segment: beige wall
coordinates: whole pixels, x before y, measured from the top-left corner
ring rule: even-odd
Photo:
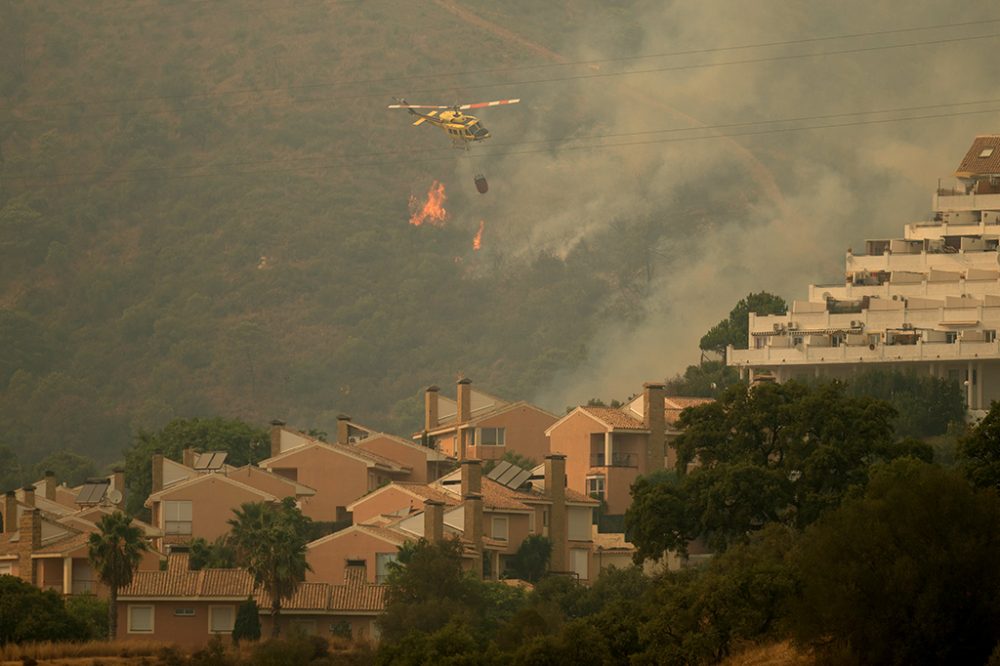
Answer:
[[[423,483],[433,479],[428,479],[428,470],[427,455],[421,451],[385,436],[378,435],[359,441],[356,447],[383,456],[412,469],[412,474],[398,479],[402,480]]]
[[[239,508],[243,503],[264,501],[264,497],[247,489],[228,483],[215,475],[208,475],[201,481],[185,487],[167,491],[160,498],[159,502],[172,501],[192,501],[192,526],[190,535],[184,535],[180,540],[185,541],[195,537],[201,537],[210,542],[229,532],[228,520],[233,519],[233,510]],[[159,527],[163,530],[162,509],[157,517],[160,521]]]
[[[557,419],[552,416],[526,406],[522,406],[476,423],[476,427],[483,428],[505,427],[505,447],[489,446],[476,446],[470,451],[468,457],[485,460],[501,458],[506,451],[513,451],[534,460],[536,464],[541,463],[549,452],[549,442],[544,433]]]
[[[493,538],[493,517],[507,518],[508,530],[507,547],[500,552],[504,554],[512,554],[516,553],[522,542],[530,534],[529,527],[529,518],[527,514],[508,513],[499,511],[484,511],[483,535],[487,537]]]
[[[372,583],[376,583],[376,553],[397,553],[399,546],[364,532],[349,528],[316,545],[312,545],[307,549],[306,558],[312,569],[306,576],[306,582],[323,582],[335,584],[344,584],[344,571],[347,560],[364,560],[366,564],[366,579]]]
[[[119,601],[117,623],[119,640],[161,641],[175,643],[184,647],[194,648],[204,646],[211,637],[209,630],[209,606],[232,606],[235,610],[242,601],[230,600],[218,601]],[[152,633],[128,633],[129,606],[153,606],[154,620]],[[177,609],[194,609],[194,616],[176,616]],[[227,642],[230,634],[221,634]]]
[[[586,478],[590,470],[591,434],[598,433],[603,437],[607,429],[596,420],[580,411],[571,415],[551,432],[550,441],[551,452],[565,454],[566,458],[567,487],[578,492],[586,494]]]
[[[290,496],[295,498],[295,487],[290,483],[258,468],[248,466],[231,471],[226,475],[232,479],[273,495],[279,499]]]
[[[392,513],[404,508],[411,507],[416,510],[423,510],[423,501],[415,497],[397,486],[390,485],[376,493],[363,498],[353,507],[353,521],[355,525],[365,523],[378,516],[384,514]]]
[[[315,520],[332,521],[337,519],[337,507],[345,507],[368,492],[368,468],[366,463],[335,451],[316,446],[292,453],[276,463],[274,467],[286,469],[292,468],[297,469],[297,481],[317,490],[316,495],[301,499],[302,510],[305,515]]]

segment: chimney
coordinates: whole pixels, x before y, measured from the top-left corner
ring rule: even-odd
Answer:
[[[337,443],[340,444],[345,445],[349,444],[349,434],[351,417],[347,415],[342,414],[337,416]]]
[[[154,493],[163,489],[164,463],[164,456],[160,453],[154,453],[151,460],[152,470],[152,481],[151,492]]]
[[[550,500],[548,537],[552,544],[552,552],[549,566],[551,571],[562,572],[567,570],[568,546],[568,519],[566,503],[566,456],[562,454],[550,454],[545,457],[545,487],[546,493]]]
[[[186,447],[188,448],[183,449],[182,456],[182,464],[190,468],[194,467],[196,453],[195,449],[191,447]]]
[[[33,485],[28,484],[23,487],[23,503],[29,507],[35,507],[35,490]]]
[[[286,422],[276,419],[275,419],[270,422],[271,426],[270,433],[270,457],[278,456],[281,452],[281,431]]]
[[[22,514],[19,526],[19,539],[16,549],[19,561],[18,565],[19,577],[29,583],[36,584],[35,566],[31,558],[32,553],[41,548],[42,530],[40,512],[36,509],[30,509]]]
[[[111,487],[121,493],[122,501],[124,500],[125,492],[125,478],[124,469],[120,467],[113,468],[111,483]]]
[[[481,494],[477,493],[463,494],[464,506],[464,534],[465,540],[470,542],[478,555],[477,563],[473,568],[473,572],[476,577],[481,578],[483,570],[482,561],[483,549],[482,545],[483,529],[483,499]]]
[[[44,474],[45,478],[45,482],[44,495],[47,500],[55,501],[56,495],[56,488],[57,484],[55,474],[55,472],[51,470],[46,470]]]
[[[424,430],[428,431],[437,427],[439,420],[438,399],[439,387],[435,386],[430,386],[425,391],[425,411]]]
[[[457,383],[457,413],[456,417],[459,424],[468,422],[471,418],[471,380],[467,378],[462,378]]]
[[[444,534],[443,525],[444,503],[440,501],[431,499],[427,499],[424,503],[424,538],[431,543],[440,543],[443,539]]]
[[[4,500],[3,527],[3,533],[12,533],[16,532],[18,528],[17,511],[18,504],[16,498],[16,493],[12,489],[5,492]]]
[[[477,494],[482,492],[482,462],[477,459],[465,459],[461,461],[461,494],[464,496],[468,494]]]
[[[643,473],[648,474],[664,468],[666,432],[665,413],[665,386],[661,383],[645,383],[643,394],[643,419],[645,428],[649,429],[650,433],[647,440],[646,469]]]

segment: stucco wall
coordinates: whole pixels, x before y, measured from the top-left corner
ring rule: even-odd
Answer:
[[[306,558],[312,569],[306,576],[306,582],[324,582],[336,584],[344,583],[344,570],[348,560],[364,560],[366,564],[366,579],[372,583],[376,583],[376,553],[398,553],[398,546],[364,532],[349,528],[334,535],[329,539],[311,546],[307,549]]]
[[[400,477],[401,480],[423,483],[428,482],[427,466],[427,458],[426,454],[417,449],[384,436],[373,436],[358,442],[357,447],[388,458],[412,469],[411,474],[406,477]]]

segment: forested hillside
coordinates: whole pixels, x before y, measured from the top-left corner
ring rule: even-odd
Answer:
[[[481,101],[519,92],[507,84],[524,65],[547,64],[545,50],[563,47],[546,23],[572,22],[586,15],[605,24],[603,49],[627,49],[630,34],[623,7],[602,2],[478,3],[420,2],[117,1],[1,0],[0,11],[0,412],[2,441],[28,464],[60,448],[84,453],[104,464],[119,458],[132,432],[159,427],[174,417],[221,415],[261,423],[278,416],[301,428],[331,429],[337,413],[403,433],[419,423],[421,387],[466,375],[499,395],[530,398],[537,387],[583,362],[601,324],[642,320],[654,278],[670,260],[665,219],[696,236],[709,211],[738,213],[755,199],[755,186],[739,164],[715,177],[729,186],[661,202],[651,194],[641,215],[572,207],[576,193],[539,178],[525,183],[497,166],[489,195],[476,195],[466,157],[434,129],[410,127],[408,116],[384,109],[395,94],[430,102]],[[563,105],[497,111],[488,119],[497,141],[518,141],[531,118],[532,138],[560,139],[599,128],[604,108],[579,108],[570,96]],[[435,179],[446,184],[450,216],[442,227],[409,225],[409,198],[421,199]],[[527,203],[518,214],[506,213],[527,196],[561,202],[577,233],[554,232],[536,244],[533,235],[543,213]],[[482,250],[471,245],[481,219],[485,221]]]

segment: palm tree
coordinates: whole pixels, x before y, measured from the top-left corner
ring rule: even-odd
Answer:
[[[91,533],[88,540],[89,558],[95,569],[100,581],[110,589],[110,598],[108,610],[109,636],[114,641],[117,631],[117,599],[119,590],[130,584],[144,552],[150,548],[141,528],[132,525],[132,518],[117,510],[114,514],[104,515],[98,523],[98,532]]]
[[[235,518],[228,520],[231,527],[230,541],[236,550],[238,563],[247,569],[254,579],[255,585],[263,589],[271,598],[272,636],[279,636],[279,619],[282,602],[291,598],[310,568],[305,558],[308,529],[310,519],[302,515],[292,498],[286,498],[280,502],[245,503],[234,512]]]

